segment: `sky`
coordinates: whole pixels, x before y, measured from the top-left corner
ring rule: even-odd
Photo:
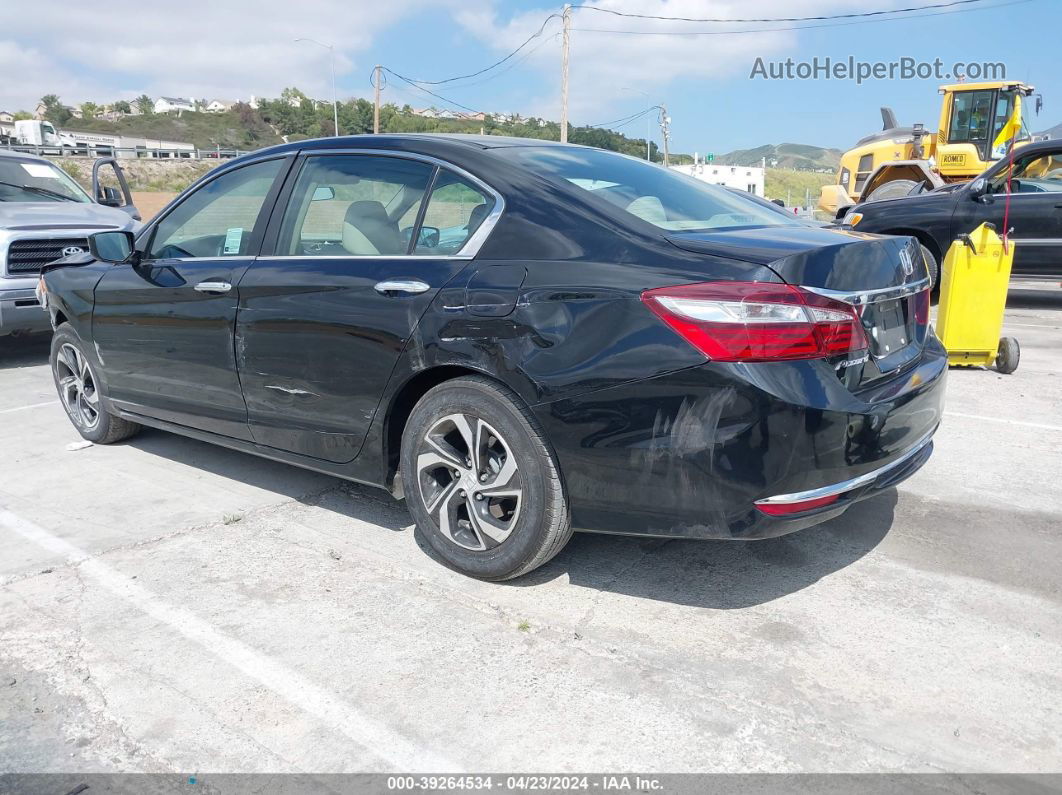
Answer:
[[[17,0],[0,0],[4,22],[0,32],[0,110],[32,109],[43,94],[56,93],[65,104],[104,103],[140,95],[238,99],[277,95],[288,85],[325,100],[331,97],[328,49],[294,39],[306,36],[334,46],[338,97],[371,97],[370,71],[378,63],[413,80],[441,80],[478,71],[510,53],[542,27],[542,34],[500,67],[478,77],[428,88],[446,99],[434,98],[390,75],[383,100],[416,107],[443,106],[560,119],[561,23],[562,4],[501,0],[184,0],[177,6],[112,0],[105,15],[81,0],[50,0],[46,15]],[[771,143],[794,142],[845,149],[881,126],[879,106],[891,105],[902,125],[920,121],[935,130],[939,109],[939,78],[882,81],[749,79],[756,62],[846,60],[891,62],[905,57],[924,62],[1003,62],[1009,78],[1032,82],[1045,99],[1040,117],[1026,116],[1034,132],[1062,123],[1062,75],[1057,59],[1062,0],[963,0],[962,6],[905,13],[900,18],[781,23],[690,23],[635,19],[586,8],[572,10],[569,119],[576,124],[598,124],[631,116],[651,105],[666,104],[671,122],[673,151],[719,153]],[[585,4],[626,13],[725,19],[823,16],[931,5],[955,0],[709,0],[590,0]],[[645,117],[617,128],[635,138],[646,135]],[[650,132],[659,143],[660,131],[653,113]]]

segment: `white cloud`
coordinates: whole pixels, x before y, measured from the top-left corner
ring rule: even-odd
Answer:
[[[173,7],[118,0],[108,3],[104,13],[99,6],[72,0],[51,0],[45,15],[24,2],[4,12],[5,22],[0,35],[0,69],[12,79],[0,80],[0,109],[32,108],[43,93],[58,93],[67,104],[90,100],[100,102],[140,95],[246,98],[251,94],[276,97],[284,86],[296,85],[313,95],[328,96],[331,90],[327,51],[308,43],[295,43],[294,38],[307,37],[336,45],[336,70],[339,83],[366,88],[370,64],[359,63],[357,56],[371,46],[376,35],[428,6],[445,5],[455,0],[298,0],[186,0]]]
[[[666,100],[667,85],[679,78],[704,78],[706,102],[711,94],[711,81],[746,79],[756,55],[769,60],[794,49],[800,32],[781,30],[724,35],[689,35],[692,30],[761,30],[775,26],[761,23],[718,25],[623,17],[586,9],[573,10],[570,58],[570,119],[575,123],[599,123],[627,111],[636,112],[645,99],[625,89],[648,92],[654,103]],[[617,11],[675,17],[760,18],[797,17],[852,12],[851,0],[763,0],[754,4],[739,0],[665,0],[651,5],[641,0],[601,0],[593,5]],[[471,33],[498,53],[510,52],[537,30],[551,10],[525,11],[501,23],[494,13],[461,12],[456,19]],[[549,43],[527,59],[527,64],[541,71],[544,88],[529,111],[548,118],[559,118],[560,45]],[[545,33],[553,39],[561,27],[559,20],[552,20]],[[878,7],[897,5],[900,0],[879,0]],[[600,33],[604,31],[635,31],[631,33]]]

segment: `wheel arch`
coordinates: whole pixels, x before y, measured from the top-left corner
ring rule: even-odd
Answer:
[[[908,228],[894,228],[880,233],[882,234],[913,237],[932,252],[936,258],[938,266],[942,263],[942,253],[939,245],[934,236],[924,230]]]
[[[384,447],[383,456],[386,484],[393,492],[397,492],[396,475],[399,469],[402,435],[409,417],[414,407],[427,392],[441,384],[464,376],[475,375],[488,378],[499,383],[504,383],[490,372],[464,365],[440,364],[414,372],[399,386],[388,402],[384,420],[384,430],[383,437]]]

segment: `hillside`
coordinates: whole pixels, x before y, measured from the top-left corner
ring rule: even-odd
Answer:
[[[716,158],[716,162],[726,165],[760,166],[765,157],[768,167],[813,171],[825,169],[833,173],[838,167],[841,154],[840,150],[800,144],[784,143],[776,145],[763,145],[752,149],[736,150]]]
[[[1036,133],[1037,136],[1047,135],[1051,140],[1056,140],[1062,138],[1062,122],[1044,131]]]
[[[124,117],[115,122],[98,119],[72,119],[62,125],[64,129],[88,132],[100,132],[122,134],[131,136],[191,143],[202,149],[221,148],[255,149],[283,142],[281,137],[253,110],[244,105],[249,113],[234,111],[222,113],[189,112],[178,116],[174,114],[151,114]]]
[[[292,93],[285,99],[260,101],[258,109],[239,102],[232,110],[223,113],[185,112],[181,114],[151,114],[126,116],[115,122],[98,119],[71,119],[56,122],[64,129],[91,132],[102,132],[193,143],[202,150],[219,147],[251,150],[290,140],[330,136],[334,131],[331,107]],[[432,118],[414,113],[411,107],[388,104],[381,107],[380,126],[382,132],[481,133],[558,140],[560,128],[556,122],[535,118],[508,119],[488,116],[481,120],[469,118]],[[589,127],[569,127],[569,141],[639,156],[645,155],[645,139],[631,138],[611,130]],[[363,98],[340,103],[338,110],[340,131],[344,134],[360,134],[372,132],[374,106]],[[655,144],[650,144],[653,158],[659,160]]]

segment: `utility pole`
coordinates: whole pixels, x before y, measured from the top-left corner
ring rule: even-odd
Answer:
[[[671,121],[667,114],[666,104],[660,104],[660,124],[663,142],[663,163],[664,167],[669,167],[669,141],[670,135],[669,126]]]
[[[560,142],[566,143],[568,139],[568,107],[569,85],[569,59],[571,16],[571,4],[565,4],[562,16],[563,25],[562,46],[562,101],[560,131]]]
[[[375,102],[374,105],[374,123],[373,130],[375,134],[379,134],[380,130],[381,83],[382,71],[382,65],[376,65],[374,72]]]

